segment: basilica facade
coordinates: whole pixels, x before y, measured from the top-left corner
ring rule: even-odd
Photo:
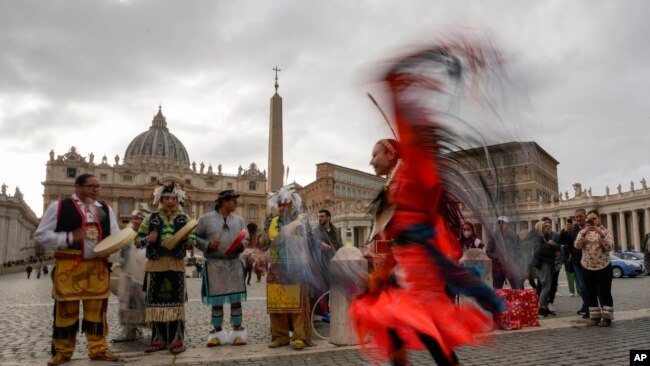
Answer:
[[[246,222],[252,222],[262,225],[266,213],[267,197],[267,179],[265,171],[260,171],[255,163],[251,163],[245,168],[240,166],[237,172],[231,173],[223,172],[220,164],[215,170],[211,165],[206,168],[203,163],[190,162],[189,155],[183,143],[169,131],[165,117],[159,107],[158,113],[154,116],[149,129],[136,136],[127,147],[123,159],[116,155],[110,163],[105,155],[97,162],[92,152],[80,152],[73,145],[65,154],[57,155],[51,150],[46,167],[46,175],[43,198],[44,210],[53,202],[73,194],[75,177],[85,173],[94,174],[99,180],[101,185],[100,198],[113,207],[121,227],[129,222],[130,214],[134,208],[157,209],[152,207],[153,191],[160,182],[174,181],[182,186],[187,194],[184,210],[193,217],[197,217],[213,209],[218,192],[231,188],[241,195],[238,201],[237,214],[243,217]]]

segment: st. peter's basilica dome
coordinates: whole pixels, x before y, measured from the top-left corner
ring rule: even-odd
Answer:
[[[126,164],[134,164],[138,165],[144,162],[154,162],[160,160],[174,163],[173,165],[179,165],[183,167],[189,167],[189,157],[186,149],[180,140],[168,130],[166,120],[159,106],[159,111],[153,118],[151,128],[135,137],[127,147],[124,160]]]

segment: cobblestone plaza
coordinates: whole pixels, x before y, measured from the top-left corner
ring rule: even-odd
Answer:
[[[546,365],[550,363],[557,365],[628,365],[629,349],[648,349],[650,329],[650,277],[643,277],[615,279],[613,284],[614,306],[619,315],[611,328],[586,327],[580,324],[575,314],[580,302],[579,297],[568,297],[565,278],[561,277],[559,293],[565,295],[556,298],[557,318],[542,319],[542,328],[529,328],[525,331],[494,332],[489,336],[491,345],[480,347],[462,347],[457,354],[464,365],[498,365],[515,363],[519,365]],[[188,278],[188,301],[186,305],[188,352],[175,357],[166,352],[145,355],[142,351],[148,342],[148,331],[137,342],[109,344],[111,350],[123,355],[127,364],[153,365],[176,364],[190,365],[203,364],[226,365],[363,365],[372,363],[355,347],[336,347],[316,338],[316,346],[304,352],[296,352],[287,347],[275,350],[266,349],[266,343],[270,340],[268,315],[266,313],[265,282],[253,283],[248,289],[249,300],[244,303],[244,324],[249,333],[249,345],[240,347],[227,346],[208,349],[204,346],[209,329],[209,308],[200,303],[200,279]],[[49,356],[52,327],[52,313],[53,301],[50,296],[51,282],[49,276],[27,279],[24,273],[0,276],[2,295],[0,299],[1,332],[0,343],[0,365],[45,364]],[[85,337],[79,334],[76,350],[71,365],[95,365],[102,364],[87,360]],[[110,340],[121,331],[117,319],[118,301],[112,296],[109,301]],[[414,365],[428,365],[432,362],[427,352],[412,352],[410,356]],[[317,321],[316,326],[320,333],[327,334],[327,326]]]

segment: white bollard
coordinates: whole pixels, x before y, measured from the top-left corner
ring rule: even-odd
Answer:
[[[359,290],[354,283],[343,283],[336,281],[330,286],[330,337],[329,342],[336,345],[356,345],[357,341],[349,319],[348,312],[352,299],[356,295]],[[367,273],[368,269],[368,263],[358,248],[350,246],[345,246],[338,250],[331,262],[329,270],[333,273]]]
[[[459,262],[461,266],[466,267],[475,266],[481,269],[481,278],[487,285],[491,286],[493,285],[492,272],[492,263],[491,259],[487,256],[486,252],[481,249],[475,248],[469,248],[463,255]]]
[[[475,266],[479,268],[481,272],[481,280],[491,288],[493,284],[492,271],[492,262],[484,250],[476,248],[470,248],[464,253],[459,262],[461,266],[466,267]],[[459,304],[468,303],[474,304],[486,314],[490,317],[492,317],[491,313],[479,307],[473,299],[465,297],[461,295],[459,299]]]

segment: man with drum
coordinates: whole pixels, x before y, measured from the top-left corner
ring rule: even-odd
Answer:
[[[107,257],[97,257],[93,249],[104,238],[119,231],[115,215],[111,207],[102,201],[97,200],[100,187],[98,179],[90,174],[82,174],[75,179],[75,193],[70,197],[54,202],[47,208],[35,233],[34,238],[36,242],[53,249],[55,265],[51,275],[53,280],[52,295],[55,301],[52,347],[53,355],[47,365],[59,365],[69,361],[75,349],[76,335],[79,329],[79,302],[83,302],[83,319],[80,330],[85,333],[88,346],[88,357],[93,360],[118,361],[119,357],[109,352],[105,337],[108,332],[108,325],[106,313],[108,300],[110,293],[110,281]]]
[[[119,282],[116,294],[120,300],[119,315],[120,324],[122,325],[122,333],[117,337],[112,340],[112,342],[123,342],[135,340],[137,335],[137,327],[145,325],[145,314],[143,286],[143,281],[145,276],[144,267],[146,260],[144,248],[141,248],[140,238],[136,238],[126,247],[119,252],[120,273]],[[136,209],[131,214],[130,229],[137,232],[148,212],[143,210]]]
[[[146,323],[152,325],[152,332],[151,343],[145,352],[152,352],[169,349],[171,353],[177,354],[185,351],[184,334],[185,313],[184,309],[185,295],[185,266],[186,246],[194,243],[194,235],[190,233],[197,223],[193,220],[179,207],[184,203],[185,193],[181,187],[172,182],[159,187],[154,190],[154,205],[159,204],[158,210],[146,216],[141,225],[137,234],[145,248],[147,261],[145,265],[146,278],[145,283],[145,303]]]
[[[204,304],[212,306],[211,324],[215,327],[208,336],[207,346],[212,347],[230,343],[237,345],[245,345],[247,340],[247,334],[242,325],[242,301],[246,300],[247,293],[244,275],[244,268],[238,257],[248,242],[249,237],[243,218],[235,214],[238,195],[232,190],[221,191],[216,200],[215,211],[211,211],[200,217],[198,225],[194,233],[196,237],[196,247],[203,252],[206,261],[202,278],[202,300]],[[224,313],[224,305],[230,303],[232,332],[228,335],[222,328]]]

